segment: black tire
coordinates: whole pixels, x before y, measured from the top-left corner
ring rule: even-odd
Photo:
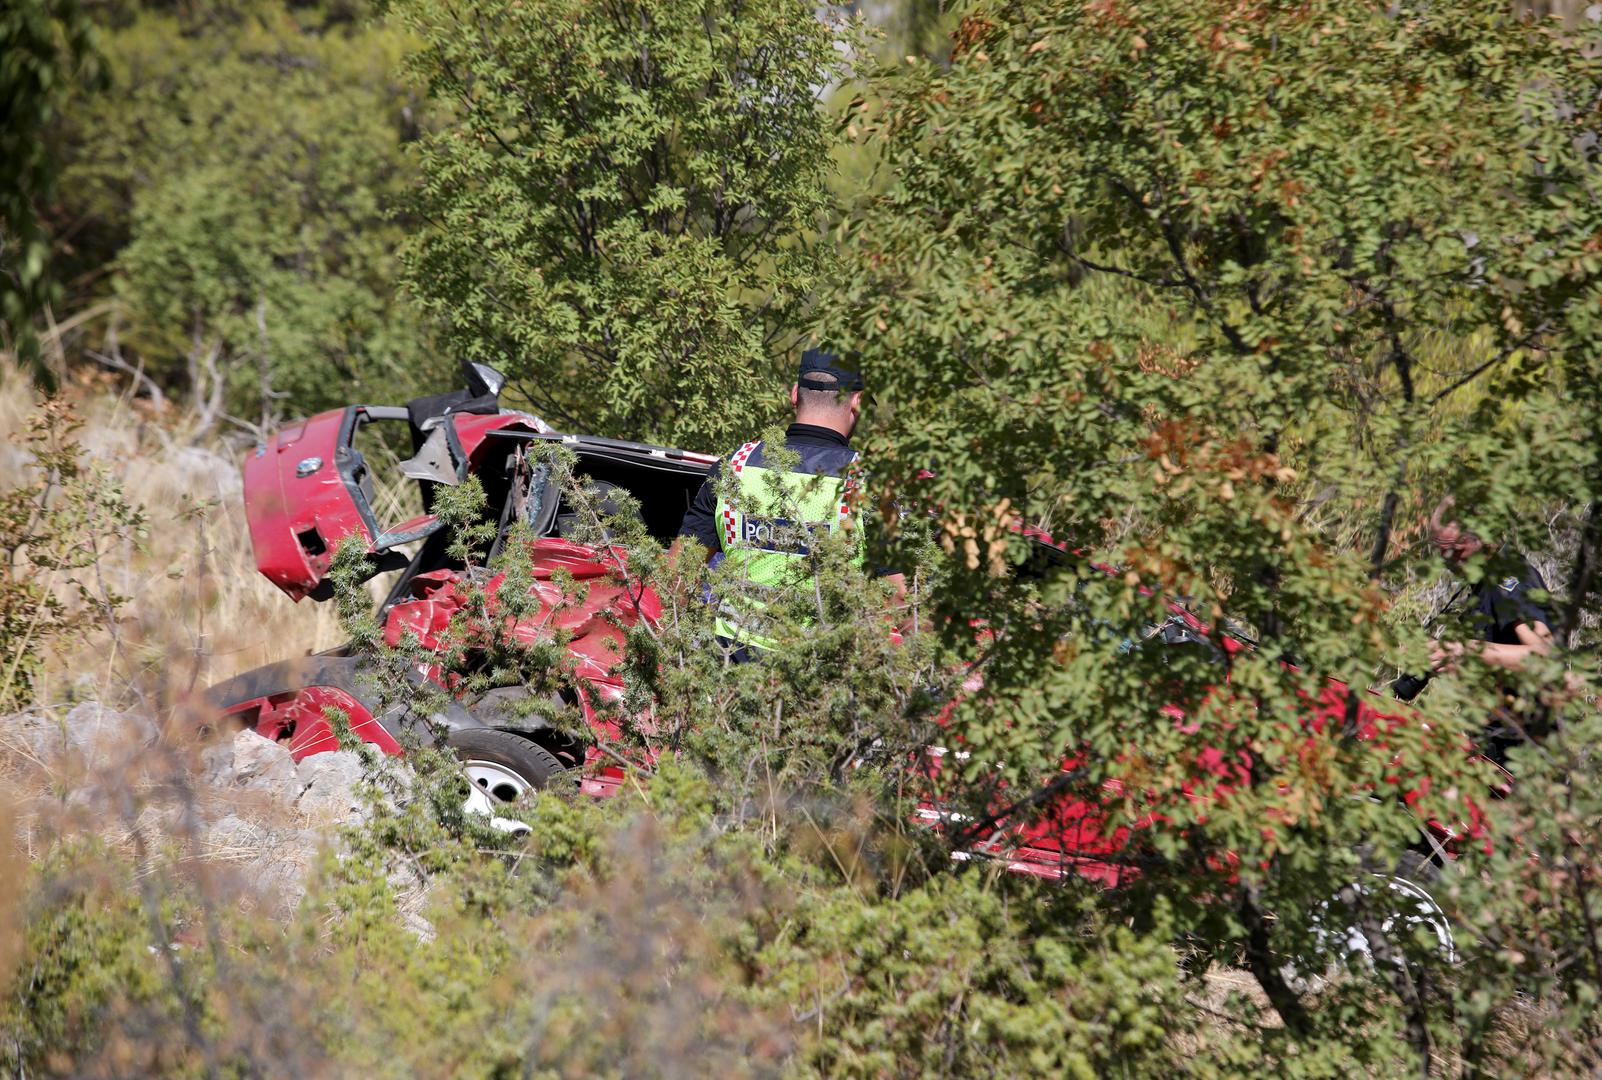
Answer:
[[[446,742],[470,770],[476,762],[498,767],[515,775],[530,790],[559,789],[577,786],[575,778],[551,752],[517,733],[490,728],[462,728],[449,732]],[[473,779],[495,802],[508,803],[525,793],[507,778],[506,783],[496,783],[493,777],[478,776]]]
[[[572,735],[551,725],[546,717],[557,714],[569,705],[558,694],[541,701],[539,708],[531,711],[525,704],[534,697],[526,687],[514,685],[493,688],[465,705],[474,717],[488,727],[516,733],[540,746],[555,756],[564,769],[574,769],[585,761],[586,748],[584,742]]]

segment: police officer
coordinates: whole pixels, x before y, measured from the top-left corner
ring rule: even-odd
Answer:
[[[1545,582],[1527,560],[1519,558],[1520,573],[1497,580],[1486,578],[1471,586],[1467,599],[1473,610],[1468,621],[1475,636],[1467,641],[1438,641],[1431,653],[1431,675],[1455,672],[1465,659],[1508,670],[1520,670],[1532,656],[1549,654],[1553,639],[1547,614],[1529,593],[1546,590]],[[1505,762],[1506,750],[1532,736],[1543,734],[1515,713],[1516,688],[1499,686],[1499,702],[1490,714],[1480,740],[1486,756],[1499,764]],[[1428,526],[1429,543],[1454,570],[1488,546],[1479,536],[1464,528],[1451,513],[1456,502],[1449,495],[1433,511]],[[1405,675],[1394,684],[1399,697],[1409,700],[1420,691],[1429,679]]]
[[[785,431],[784,447],[800,457],[796,469],[780,476],[787,505],[780,514],[769,514],[773,471],[761,440],[748,442],[714,465],[684,517],[678,535],[700,541],[714,564],[725,559],[739,568],[739,575],[759,590],[804,584],[811,577],[807,567],[810,539],[821,531],[834,532],[847,526],[855,512],[849,492],[855,486],[858,456],[849,443],[861,413],[863,380],[834,354],[818,348],[803,352],[797,379],[789,391],[796,419]],[[740,646],[766,647],[767,640],[737,624],[738,613],[727,610],[718,622],[718,635]],[[739,494],[732,502],[717,491],[724,468],[732,470]],[[899,596],[905,591],[902,575],[881,571]],[[747,601],[748,613],[762,605]]]
[[[1431,667],[1436,673],[1453,671],[1465,656],[1471,656],[1488,665],[1519,671],[1531,655],[1548,655],[1553,639],[1547,614],[1530,596],[1532,590],[1546,591],[1546,584],[1538,572],[1520,557],[1520,573],[1497,580],[1483,579],[1472,587],[1469,598],[1475,610],[1471,620],[1477,639],[1464,642],[1438,642],[1432,652]],[[1456,502],[1450,495],[1437,506],[1429,521],[1429,543],[1455,569],[1487,547],[1482,539],[1464,527],[1450,514]]]

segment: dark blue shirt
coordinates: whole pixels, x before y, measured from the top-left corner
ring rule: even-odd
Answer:
[[[1516,632],[1517,625],[1541,623],[1550,627],[1550,621],[1545,611],[1529,595],[1531,590],[1547,591],[1547,587],[1539,572],[1525,562],[1519,575],[1498,580],[1484,579],[1475,586],[1471,595],[1475,612],[1470,621],[1483,641],[1500,644],[1521,644]]]

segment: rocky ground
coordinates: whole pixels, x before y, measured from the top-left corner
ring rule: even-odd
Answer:
[[[141,860],[175,852],[196,871],[216,877],[239,903],[285,917],[295,910],[305,894],[309,873],[322,852],[338,848],[338,826],[361,821],[368,805],[358,790],[366,768],[360,755],[346,751],[319,753],[296,764],[285,747],[248,731],[202,743],[188,737],[173,738],[145,716],[84,702],[67,710],[34,709],[0,719],[0,758],[10,775],[13,804],[5,809],[30,857],[40,857],[64,837],[94,835],[111,844],[130,847]]]

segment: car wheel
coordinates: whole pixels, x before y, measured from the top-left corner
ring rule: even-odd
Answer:
[[[1449,918],[1434,896],[1440,885],[1440,867],[1419,851],[1404,851],[1391,873],[1373,873],[1342,890],[1346,908],[1355,903],[1369,910],[1373,928],[1394,944],[1405,942],[1449,963],[1455,963],[1458,956]],[[1375,945],[1370,940],[1370,930],[1349,917],[1334,917],[1334,910],[1326,906],[1327,923],[1319,928],[1336,950],[1375,964]],[[1410,963],[1403,953],[1392,953],[1391,963]]]
[[[574,784],[571,774],[551,752],[516,733],[490,728],[465,728],[452,731],[447,738],[448,744],[462,762],[470,785],[466,809],[494,816],[498,810],[538,790]]]
[[[1345,887],[1338,896],[1320,906],[1313,916],[1313,930],[1331,964],[1321,973],[1307,971],[1288,963],[1280,972],[1290,988],[1299,995],[1321,991],[1343,966],[1336,956],[1372,969],[1403,967],[1416,974],[1424,955],[1452,965],[1458,960],[1450,919],[1434,897],[1440,886],[1440,868],[1424,854],[1408,850],[1390,872],[1373,872]],[[1377,954],[1370,930],[1377,931],[1386,946]],[[1368,920],[1354,919],[1354,908],[1368,911]]]
[[[1451,964],[1458,960],[1450,920],[1434,897],[1442,884],[1440,867],[1421,852],[1410,850],[1403,853],[1395,870],[1381,880],[1392,896],[1384,929],[1388,933],[1413,933],[1423,938],[1431,952]]]
[[[473,715],[487,725],[505,731],[512,731],[539,745],[555,756],[563,768],[571,769],[582,765],[585,759],[586,744],[574,736],[547,724],[545,720],[568,706],[558,695],[542,701],[531,711],[526,704],[534,697],[527,688],[519,685],[492,688],[474,700],[464,703]]]

